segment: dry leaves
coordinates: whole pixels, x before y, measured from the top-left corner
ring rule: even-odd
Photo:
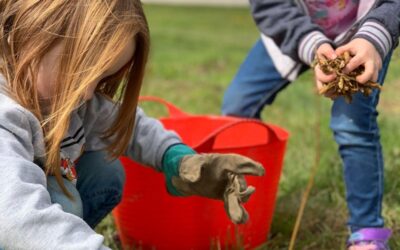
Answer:
[[[349,53],[345,52],[344,54],[332,60],[328,60],[324,58],[316,58],[314,61],[312,66],[314,67],[318,65],[325,74],[330,74],[335,73],[337,77],[332,81],[324,84],[323,88],[318,93],[334,99],[340,96],[343,96],[348,104],[352,101],[352,94],[359,92],[363,93],[365,96],[369,96],[372,92],[373,89],[381,89],[381,86],[377,83],[372,81],[362,84],[356,81],[356,77],[364,72],[364,67],[360,66],[353,71],[347,74],[342,71],[351,58]]]

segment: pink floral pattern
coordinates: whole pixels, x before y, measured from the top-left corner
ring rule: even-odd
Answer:
[[[360,0],[304,0],[308,9],[309,14],[313,22],[317,24],[323,28],[324,32],[328,37],[332,39],[350,27],[352,23],[356,20],[359,3]]]

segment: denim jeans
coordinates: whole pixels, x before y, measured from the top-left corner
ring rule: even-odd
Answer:
[[[74,214],[82,218],[87,224],[93,228],[120,202],[125,179],[125,174],[122,165],[119,160],[111,161],[107,161],[105,152],[98,151],[94,152],[85,152],[78,161],[76,168],[78,180],[76,186],[64,178],[64,183],[67,189],[73,196],[75,200],[70,200],[61,190],[53,176],[48,176],[48,189],[53,203],[59,203],[65,212]]]
[[[354,94],[352,104],[347,104],[342,97],[333,101],[330,125],[339,148],[339,152],[343,161],[344,169],[344,178],[347,192],[346,197],[349,214],[348,224],[353,232],[365,227],[382,227],[384,223],[381,213],[381,207],[383,191],[383,161],[379,130],[377,123],[377,117],[378,113],[376,109],[379,99],[379,91],[375,90],[369,97],[359,94]],[[260,118],[260,113],[264,106],[272,103],[279,92],[291,83],[282,77],[276,70],[272,61],[261,40],[259,40],[251,50],[225,93],[222,108],[222,114],[255,118]],[[383,84],[390,59],[390,54],[385,60],[379,75],[378,83]]]

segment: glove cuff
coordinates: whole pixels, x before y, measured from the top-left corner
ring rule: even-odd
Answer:
[[[179,169],[181,161],[184,156],[197,154],[192,148],[191,148],[184,144],[176,144],[169,147],[166,151],[163,156],[162,165],[162,170],[166,178],[166,183],[168,192],[172,195],[177,196],[184,196],[172,185],[172,176],[179,177]]]

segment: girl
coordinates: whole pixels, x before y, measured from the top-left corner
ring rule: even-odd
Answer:
[[[92,230],[119,202],[124,181],[124,174],[118,157],[125,154],[140,162],[165,173],[168,192],[175,195],[197,195],[224,200],[226,211],[234,223],[244,223],[248,215],[240,203],[248,198],[255,188],[247,187],[243,174],[262,175],[264,170],[261,165],[241,156],[212,154],[199,155],[183,144],[175,133],[164,130],[158,121],[146,116],[137,104],[149,48],[149,37],[147,23],[139,0],[0,0],[1,37],[0,127],[0,248],[11,249],[107,249],[103,244],[103,237]]]
[[[347,51],[353,56],[344,70],[351,72],[359,66],[364,66],[364,73],[357,77],[357,81],[364,83],[370,80],[383,84],[393,49],[398,45],[399,31],[400,1],[396,0],[277,0],[250,0],[252,14],[257,26],[262,33],[261,38],[251,50],[225,94],[222,110],[224,114],[246,117],[259,118],[264,106],[272,104],[279,92],[295,80],[302,73],[308,69],[315,55],[332,59]],[[343,98],[338,98],[333,101],[330,125],[344,165],[344,174],[347,193],[346,196],[349,213],[348,225],[352,233],[348,242],[348,250],[387,250],[391,231],[384,227],[382,212],[383,182],[383,161],[377,117],[378,113],[376,108],[379,100],[379,92],[375,91],[368,98],[360,94],[354,95],[351,105],[347,104]],[[336,74],[326,75],[316,66],[314,70],[318,89],[322,88],[324,83],[330,82],[336,78]]]

